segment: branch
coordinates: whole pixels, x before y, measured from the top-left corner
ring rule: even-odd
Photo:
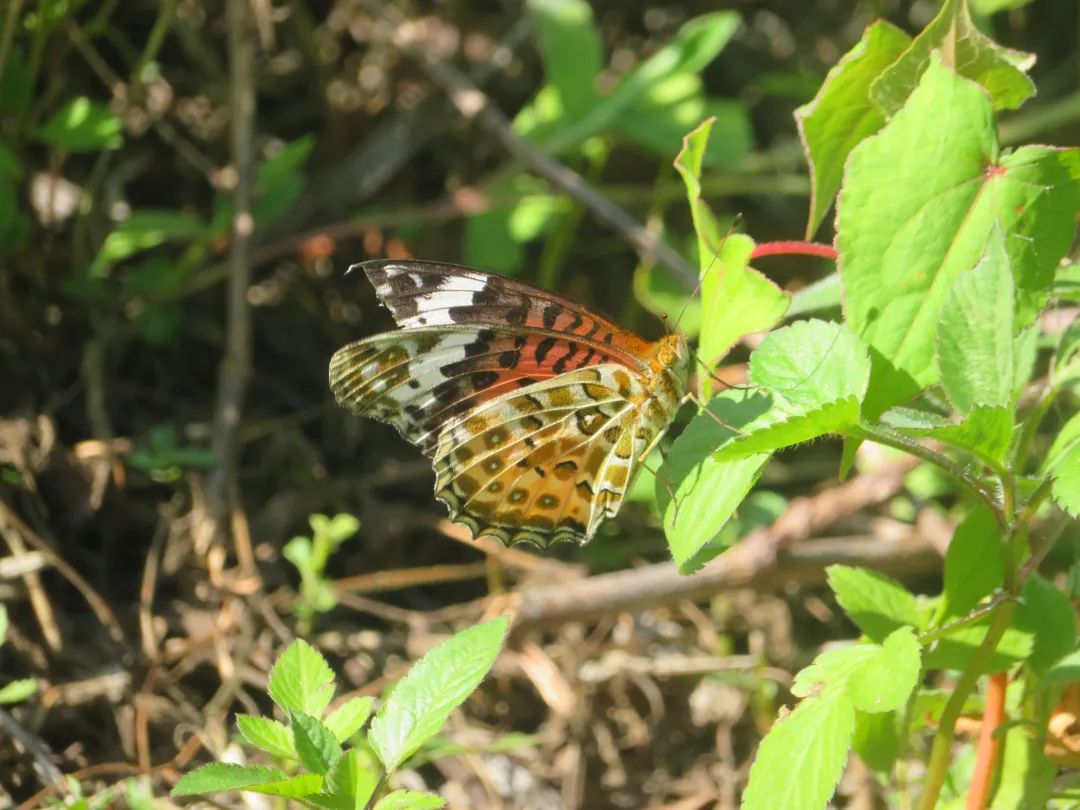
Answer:
[[[904,477],[918,462],[908,457],[879,471],[862,475],[819,495],[794,499],[784,514],[771,527],[756,531],[690,577],[679,573],[674,564],[664,563],[593,577],[571,583],[525,589],[516,595],[514,632],[541,625],[571,621],[686,599],[703,599],[725,589],[739,587],[771,588],[790,580],[822,582],[824,566],[839,562],[889,568],[895,573],[922,571],[940,564],[940,557],[927,540],[893,544],[877,539],[863,541],[814,541],[786,551],[781,547],[808,538],[828,526],[867,507],[885,501],[902,489]]]
[[[251,319],[246,297],[250,281],[253,222],[251,211],[254,164],[253,153],[255,102],[253,21],[248,0],[228,0],[227,15],[230,74],[231,147],[236,180],[233,196],[233,216],[230,246],[225,349],[219,372],[212,445],[216,466],[207,480],[207,500],[213,540],[224,536],[237,446],[236,436],[251,367]]]

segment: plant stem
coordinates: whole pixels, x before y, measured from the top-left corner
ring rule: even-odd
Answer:
[[[984,639],[972,657],[957,683],[943,711],[938,729],[934,735],[923,792],[917,810],[934,810],[950,764],[954,728],[965,702],[983,673],[1000,640],[1010,623],[1016,603],[1010,600],[1002,602],[992,616]]]
[[[1000,672],[991,676],[987,688],[986,701],[979,738],[976,764],[966,802],[966,810],[984,810],[989,800],[993,774],[1002,743],[1001,736],[995,737],[994,732],[1005,721],[1005,701],[1008,678],[1007,672]]]

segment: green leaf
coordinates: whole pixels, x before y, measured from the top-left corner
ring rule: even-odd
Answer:
[[[953,285],[943,305],[937,331],[937,355],[941,381],[947,395],[961,413],[968,414],[976,405],[1009,407],[1012,403],[1014,366],[1013,343],[1014,284],[1001,233],[995,226],[987,253],[974,269],[961,275]]]
[[[1080,650],[1073,650],[1062,657],[1043,673],[1039,683],[1043,687],[1047,687],[1080,681]]]
[[[707,407],[711,413],[699,413],[674,442],[656,477],[656,497],[672,557],[683,573],[704,562],[694,558],[701,549],[718,535],[758,479],[770,456],[762,454],[736,461],[720,461],[713,456],[716,448],[736,435],[733,429],[757,415],[764,408],[760,403],[765,397],[755,396],[743,403],[734,403],[724,396],[713,399]]]
[[[768,329],[778,323],[789,303],[790,297],[769,280],[747,265],[754,243],[748,236],[733,234],[724,239],[716,220],[702,196],[700,181],[702,166],[713,123],[708,119],[685,137],[683,149],[676,158],[675,165],[685,184],[697,241],[702,285],[702,329],[699,339],[698,354],[704,364],[711,369],[743,335]],[[711,378],[705,377],[703,389],[711,392]]]
[[[1054,470],[1062,460],[1066,458],[1076,446],[1080,446],[1080,413],[1076,413],[1066,422],[1059,431],[1046,455],[1040,468],[1040,474],[1045,476]]]
[[[841,565],[831,565],[826,570],[828,583],[843,610],[862,632],[874,641],[882,642],[901,627],[908,626],[919,627],[921,623],[915,597],[901,583],[879,572]]]
[[[888,636],[872,657],[863,662],[851,675],[846,690],[854,705],[858,710],[871,713],[897,711],[906,704],[917,683],[921,665],[921,648],[912,627],[900,627]]]
[[[0,704],[8,704],[20,702],[35,694],[37,690],[37,682],[35,678],[14,679],[0,687]]]
[[[316,718],[306,714],[290,711],[290,723],[297,755],[304,767],[313,772],[323,774],[334,764],[341,755],[341,748],[332,732]]]
[[[333,697],[335,685],[333,672],[320,653],[303,640],[297,638],[280,656],[271,671],[268,692],[273,701],[284,711],[290,711],[320,717]]]
[[[793,319],[799,316],[827,310],[839,310],[842,304],[843,289],[839,272],[835,271],[792,294],[791,304],[785,314],[786,319]]]
[[[258,716],[245,714],[238,714],[236,718],[238,727],[241,734],[249,743],[262,750],[275,756],[287,759],[297,759],[297,753],[293,743],[292,734],[288,728],[275,720]]]
[[[676,73],[658,82],[615,118],[614,127],[621,135],[660,156],[672,158],[679,152],[685,134],[707,119],[712,121],[710,138],[702,158],[703,166],[730,166],[738,164],[753,147],[753,133],[746,106],[740,101],[707,97],[700,76],[690,73]]]
[[[50,117],[47,122],[34,132],[36,139],[46,142],[69,152],[91,152],[106,149],[116,149],[123,145],[121,120],[104,105],[81,96],[72,99]]]
[[[638,265],[634,273],[633,284],[634,295],[638,302],[647,311],[659,317],[669,317],[678,321],[673,325],[690,340],[698,335],[701,323],[701,304],[698,296],[690,293],[682,283],[669,272],[654,264]]]
[[[1039,324],[1035,323],[1018,333],[1014,339],[1013,345],[1014,367],[1013,373],[1014,387],[1011,398],[1014,403],[1018,400],[1032,378],[1038,354],[1038,344],[1040,332]]]
[[[380,769],[369,752],[358,749],[350,749],[337,759],[326,774],[321,793],[308,798],[320,806],[334,810],[364,810],[378,785],[380,778]]]
[[[811,195],[810,212],[806,233],[808,240],[817,231],[841,185],[844,163],[853,148],[862,140],[882,127],[887,119],[870,97],[870,84],[911,44],[911,38],[901,30],[884,21],[878,21],[867,28],[862,38],[829,72],[813,101],[797,109],[795,116],[803,146],[811,172]]]
[[[90,277],[103,278],[112,266],[136,254],[169,242],[194,240],[206,232],[203,223],[196,217],[178,211],[158,210],[140,210],[132,213],[128,219],[118,224],[106,237],[101,248],[89,268]]]
[[[1014,430],[1012,410],[1001,407],[975,406],[961,423],[953,423],[932,413],[905,408],[893,408],[882,415],[881,421],[893,428],[914,438],[933,438],[972,453],[992,464],[1000,464],[1004,459],[1011,445]]]
[[[570,119],[580,119],[590,112],[598,102],[596,82],[603,65],[602,41],[594,23],[592,9],[585,0],[530,0],[529,7],[537,36],[547,82],[558,95],[561,107]]]
[[[434,794],[405,790],[398,790],[382,798],[375,806],[374,810],[435,810],[446,806],[446,800],[439,796]]]
[[[749,782],[742,799],[742,810],[804,810],[823,808],[832,795],[848,757],[848,752],[854,731],[855,713],[851,703],[842,692],[834,691],[801,702],[791,714],[775,723],[760,745],[749,775]]]
[[[1034,644],[1027,663],[1036,676],[1046,672],[1052,665],[1076,646],[1077,634],[1074,610],[1068,598],[1053,584],[1034,573],[1024,584],[1021,602],[1017,609],[1017,624],[1034,633]]]
[[[1002,586],[1004,573],[1004,550],[1001,532],[989,508],[981,504],[973,508],[955,530],[945,555],[942,617],[958,618],[966,615],[986,597]]]
[[[396,686],[371,723],[368,739],[387,771],[393,772],[425,742],[438,732],[454,709],[476,689],[495,661],[508,628],[507,619],[499,618],[473,627],[453,636],[427,653]]]
[[[1052,487],[1052,497],[1059,507],[1074,518],[1080,517],[1080,442],[1067,452],[1056,465],[1054,469]]]
[[[999,779],[991,806],[991,810],[1026,810],[1030,808],[1043,808],[1052,806],[1049,800],[1057,769],[1054,763],[1043,753],[1041,741],[1033,736],[1028,729],[1021,726],[1012,726],[1004,735],[1004,749],[1001,759]]]
[[[259,765],[243,765],[228,763],[211,763],[181,777],[170,793],[172,798],[224,791],[243,790],[288,798],[304,798],[320,789],[324,777],[318,774],[307,774],[291,777],[277,769]]]
[[[0,645],[2,645],[6,639],[7,632],[9,624],[8,614],[6,608],[3,604],[0,604]]]
[[[903,55],[892,64],[872,86],[871,94],[875,102],[888,114],[893,114],[902,107],[935,55],[939,55],[943,62],[962,76],[979,84],[988,93],[996,109],[1015,109],[1035,93],[1034,83],[1025,73],[1035,62],[1034,55],[1004,48],[983,34],[973,23],[963,0],[946,0],[936,18],[927,25]]]
[[[988,619],[984,619],[970,626],[960,629],[939,640],[925,656],[925,665],[927,669],[949,669],[962,670],[966,668],[975,652],[985,637]],[[1033,648],[1034,639],[1031,633],[1016,626],[1017,620],[1014,619],[1014,626],[1010,626],[1005,632],[985,669],[988,674],[1003,671],[1028,658]]]
[[[875,713],[857,712],[854,736],[852,742],[852,749],[868,767],[880,773],[887,774],[892,770],[900,750],[900,737],[896,712],[885,712]]]
[[[327,728],[331,730],[338,742],[344,743],[362,727],[370,715],[374,700],[371,696],[365,697],[355,697],[350,699],[327,716],[324,721]]]
[[[838,205],[838,245],[848,323],[872,349],[873,371],[866,413],[880,413],[938,379],[933,343],[942,306],[955,280],[978,261],[994,228],[1001,229],[1017,287],[1017,329],[1029,325],[1046,299],[1056,264],[1070,244],[1080,203],[1080,151],[1024,147],[999,161],[990,103],[981,90],[933,61],[906,105],[881,132],[866,139],[851,153]]]
[[[797,673],[791,688],[792,693],[799,697],[830,693],[844,693],[853,673],[874,657],[880,649],[876,644],[853,644],[828,650],[818,655],[812,663]]]
[[[814,319],[798,322],[768,334],[751,356],[749,374],[751,382],[781,395],[789,401],[812,409],[852,396],[860,401],[866,392],[870,371],[870,362],[866,350],[857,338],[840,324]]]
[[[812,410],[805,410],[778,402],[773,408],[753,423],[743,427],[743,433],[719,448],[713,456],[718,460],[735,460],[792,446],[829,434],[840,433],[855,426],[859,420],[859,403],[857,397],[851,396]]]

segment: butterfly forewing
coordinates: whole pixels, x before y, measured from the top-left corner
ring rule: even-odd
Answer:
[[[683,339],[670,337],[653,344],[577,305],[531,285],[458,266],[420,261],[383,261],[360,264],[402,329],[353,343],[335,353],[330,365],[330,384],[337,401],[352,412],[388,422],[433,458],[437,496],[447,504],[453,519],[468,526],[475,535],[493,535],[508,543],[528,541],[545,547],[560,540],[587,541],[604,518],[616,514],[636,470],[638,457],[669,426],[688,373]]]

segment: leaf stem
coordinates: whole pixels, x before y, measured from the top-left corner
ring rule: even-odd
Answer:
[[[923,792],[917,810],[934,810],[950,764],[954,728],[965,702],[988,664],[1000,640],[1010,623],[1016,604],[1014,600],[1003,600],[992,615],[986,635],[972,657],[957,683],[943,711],[938,728],[934,735]]]
[[[1007,530],[1008,524],[1003,513],[1002,505],[980,480],[959,464],[946,456],[919,443],[879,423],[871,424],[863,422],[853,432],[862,438],[901,450],[938,466],[968,487],[988,505],[1000,526]]]
[[[757,244],[751,253],[750,259],[757,259],[765,256],[782,255],[804,255],[821,257],[835,261],[838,257],[838,252],[833,246],[824,244],[806,241],[779,241]]]

